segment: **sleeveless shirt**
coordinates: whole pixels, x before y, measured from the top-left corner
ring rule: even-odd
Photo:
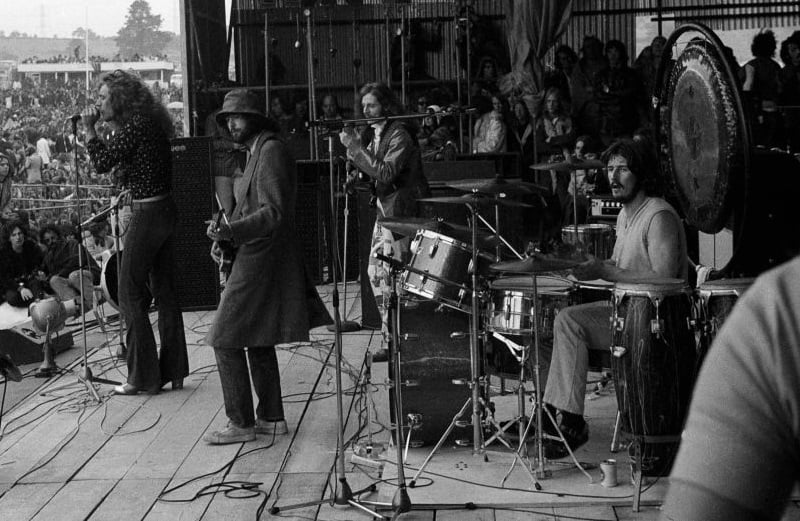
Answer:
[[[648,251],[648,233],[653,217],[662,212],[668,212],[675,219],[679,226],[680,258],[680,272],[671,274],[670,277],[688,280],[688,268],[686,239],[682,224],[679,216],[672,206],[663,199],[655,197],[647,197],[641,206],[630,216],[624,207],[618,216],[616,227],[616,240],[613,252],[612,259],[618,268],[638,270],[645,269],[652,270],[653,268]]]

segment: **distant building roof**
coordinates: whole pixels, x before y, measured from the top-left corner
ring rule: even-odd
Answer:
[[[171,71],[175,70],[175,63],[167,61],[153,61],[119,62],[114,61],[110,62],[99,62],[101,72],[111,71],[119,69],[125,70],[146,71]],[[18,63],[18,72],[23,73],[53,73],[76,72],[84,72],[86,69],[86,62],[71,62],[67,63]],[[92,67],[92,62],[88,65]]]

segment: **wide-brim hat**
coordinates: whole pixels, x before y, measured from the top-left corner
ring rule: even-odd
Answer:
[[[249,90],[245,89],[236,89],[226,93],[222,107],[216,116],[217,123],[222,127],[226,126],[226,119],[228,115],[239,114],[246,114],[254,116],[265,122],[269,120],[263,112],[263,103],[256,94]]]

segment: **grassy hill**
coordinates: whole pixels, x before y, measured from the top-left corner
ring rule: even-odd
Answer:
[[[71,38],[17,38],[5,37],[0,39],[0,59],[21,61],[35,56],[41,59],[53,58],[59,55],[72,56],[78,41]],[[101,56],[110,59],[118,52],[116,41],[111,38],[98,38],[89,40],[89,56]],[[179,65],[181,56],[180,41],[179,36],[175,36],[167,46],[164,52],[169,60]],[[81,45],[81,56],[83,56],[83,45]]]

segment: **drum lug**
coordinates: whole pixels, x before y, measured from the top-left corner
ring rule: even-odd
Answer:
[[[617,358],[620,358],[626,354],[627,350],[627,348],[623,346],[615,345],[617,346],[611,346],[610,350],[612,355]]]
[[[651,320],[650,327],[651,333],[657,335],[661,335],[664,329],[664,320],[657,318]]]
[[[433,242],[433,243],[430,247],[428,253],[430,257],[434,257],[438,249],[439,241],[439,237],[436,237]]]
[[[625,318],[620,316],[615,316],[610,319],[611,320],[612,328],[617,331],[620,332],[624,330],[625,320]]]
[[[423,415],[420,413],[408,413],[407,416],[409,426],[411,430],[419,429],[420,426],[423,425]]]

